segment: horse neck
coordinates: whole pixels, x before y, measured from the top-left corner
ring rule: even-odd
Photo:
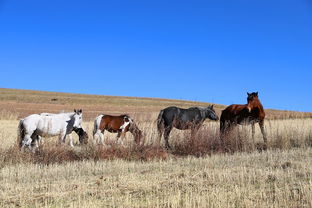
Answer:
[[[209,115],[213,113],[213,111],[211,109],[207,108],[204,110],[204,117],[205,119],[209,117]]]
[[[75,113],[73,112],[70,112],[66,113],[63,114],[67,115],[71,117],[75,115]]]
[[[202,107],[196,107],[199,111],[202,118],[204,118],[204,119],[208,117],[209,113],[209,109]]]

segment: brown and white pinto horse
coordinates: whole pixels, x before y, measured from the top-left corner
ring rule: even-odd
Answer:
[[[239,105],[235,104],[229,106],[225,109],[222,112],[220,120],[220,134],[221,140],[223,143],[223,139],[226,133],[230,131],[233,127],[239,124],[242,125],[247,125],[251,124],[252,126],[252,138],[254,142],[255,127],[255,123],[259,123],[265,145],[267,144],[267,138],[264,126],[265,113],[262,105],[259,99],[258,98],[258,92],[254,92],[252,93],[247,93],[248,97],[247,98],[247,104],[243,105]]]
[[[142,135],[142,131],[138,128],[136,124],[130,116],[126,115],[115,116],[107,115],[100,115],[95,119],[94,123],[94,127],[93,134],[94,143],[103,144],[104,146],[104,131],[106,130],[109,132],[113,133],[117,133],[117,141],[122,144],[123,144],[122,139],[119,141],[120,136],[124,137],[126,132],[131,132],[134,137],[134,141],[139,146]]]

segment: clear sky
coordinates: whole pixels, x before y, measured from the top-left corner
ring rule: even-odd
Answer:
[[[132,0],[127,1],[119,0],[104,1],[55,0],[51,1],[45,0],[0,0],[0,87],[94,94],[128,96],[169,98],[211,102],[223,104],[246,103],[246,92],[259,91],[260,98],[265,108],[312,111],[312,0],[196,0]]]

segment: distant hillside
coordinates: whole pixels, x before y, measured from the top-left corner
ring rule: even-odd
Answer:
[[[117,114],[127,113],[135,117],[140,120],[154,120],[159,110],[169,106],[177,106],[186,108],[193,106],[209,106],[211,103],[176,100],[169,99],[147,98],[113,96],[93,95],[68,93],[48,92],[43,91],[23,90],[0,88],[0,111],[3,113],[11,113],[20,118],[33,113],[48,112],[54,112],[71,111],[75,108],[81,108],[84,112],[84,119],[88,120],[93,118],[100,113]],[[290,111],[266,110],[268,118],[274,119],[281,118],[297,118],[312,117],[312,113],[306,113]],[[221,111],[226,106],[218,104],[214,104],[217,112],[220,116]]]

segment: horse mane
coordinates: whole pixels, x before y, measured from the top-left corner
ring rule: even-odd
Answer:
[[[122,117],[129,117],[127,118],[131,117],[127,114],[123,114],[119,116]]]
[[[205,107],[199,106],[194,108],[198,108],[200,110],[207,110],[209,108]]]

